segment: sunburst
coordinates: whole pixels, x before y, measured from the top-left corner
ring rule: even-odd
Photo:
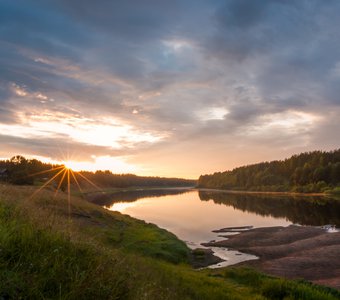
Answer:
[[[60,166],[55,167],[50,169],[28,175],[29,177],[37,175],[57,172],[41,186],[36,190],[33,193],[29,198],[30,199],[34,198],[39,192],[48,187],[55,187],[54,196],[55,198],[59,191],[65,189],[67,193],[68,208],[69,220],[71,215],[71,185],[73,181],[83,197],[84,193],[85,193],[81,187],[79,180],[81,178],[83,179],[93,187],[102,193],[105,193],[102,189],[83,174],[79,172],[74,171],[71,167],[71,163],[69,164],[67,163]],[[52,184],[56,182],[58,184]],[[64,187],[66,183],[66,189]]]

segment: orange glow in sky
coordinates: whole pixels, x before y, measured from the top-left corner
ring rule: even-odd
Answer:
[[[98,170],[109,170],[115,173],[135,173],[139,171],[136,166],[126,163],[124,159],[116,157],[104,156],[99,157],[94,157],[94,161],[80,161],[72,160],[62,161],[61,163],[65,165],[65,167],[69,168],[75,171],[90,171],[94,172]]]

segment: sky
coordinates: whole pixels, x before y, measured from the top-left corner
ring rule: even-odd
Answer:
[[[332,150],[340,147],[340,17],[340,1],[334,0],[175,0],[171,1],[161,0],[0,0],[0,158],[8,158],[17,154],[52,162],[65,162],[73,168],[90,170],[107,169],[113,172],[190,178],[253,163],[287,158],[293,154],[315,150]]]

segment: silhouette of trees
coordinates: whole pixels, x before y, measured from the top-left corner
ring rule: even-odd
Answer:
[[[143,186],[171,187],[194,186],[197,184],[197,180],[189,180],[178,178],[148,177],[144,177],[131,174],[114,174],[109,170],[92,172],[82,171],[75,174],[78,182],[81,186],[88,186],[90,181],[100,187],[120,187]],[[19,154],[10,159],[0,161],[0,169],[4,169],[8,170],[8,178],[5,180],[13,184],[24,185],[30,185],[42,183],[47,181],[58,173],[62,169],[63,165],[57,165],[44,163],[36,159],[27,159]],[[68,179],[66,175],[60,185],[61,190],[65,190]],[[51,183],[58,186],[62,177],[62,173]],[[77,184],[72,176],[70,176],[70,180],[71,184]],[[85,176],[89,181],[85,180]]]
[[[328,152],[317,151],[302,153],[298,155],[294,155],[290,158],[280,161],[265,162],[236,168],[230,171],[219,172],[209,175],[201,175],[198,182],[199,187],[239,190],[272,191],[285,191],[308,192],[320,192],[340,186],[340,149]]]

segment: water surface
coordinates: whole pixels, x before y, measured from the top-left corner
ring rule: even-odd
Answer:
[[[169,190],[135,191],[111,195],[100,203],[109,209],[115,210],[139,219],[155,224],[172,232],[187,243],[192,248],[202,247],[200,243],[220,239],[218,232],[213,234],[212,230],[228,227],[243,226],[265,227],[274,226],[286,226],[294,224],[320,226],[331,224],[340,227],[340,201],[323,197],[297,197],[247,194],[232,194],[223,192],[176,189]],[[214,248],[213,250],[221,257],[228,260],[221,265],[229,265],[240,261],[256,258],[236,251]]]

